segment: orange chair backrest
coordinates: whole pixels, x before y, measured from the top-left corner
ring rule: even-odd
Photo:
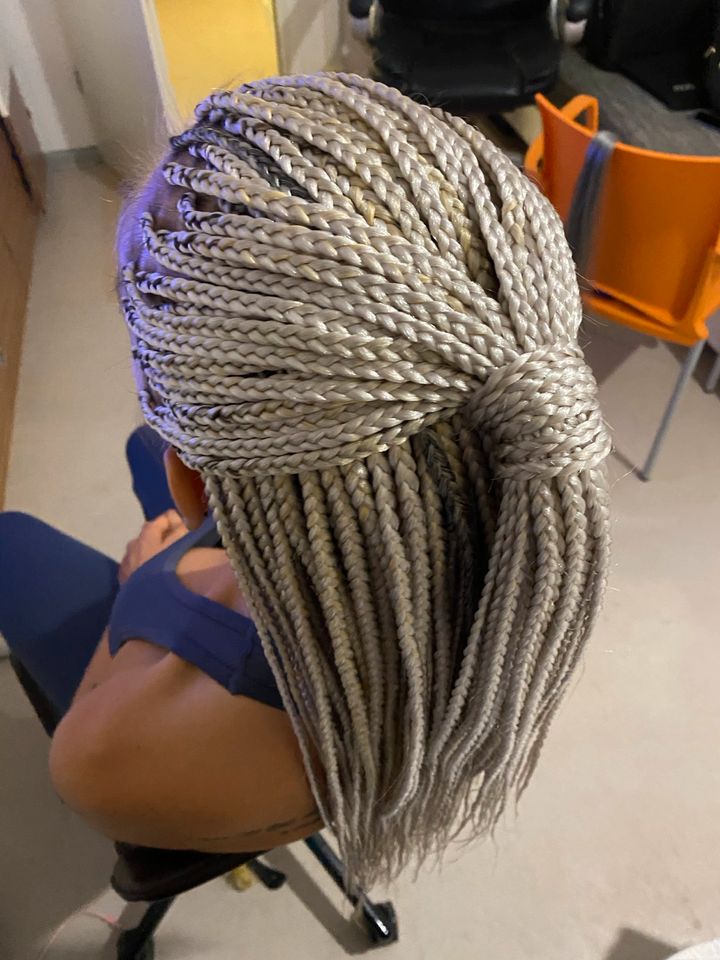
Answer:
[[[593,253],[587,276],[595,288],[626,304],[660,326],[657,334],[689,344],[708,335],[704,321],[720,303],[720,157],[686,156],[650,151],[619,143],[610,159],[592,245]],[[536,180],[565,221],[569,211],[575,185],[593,134],[598,130],[598,100],[588,96],[577,96],[560,110],[539,94],[535,100],[542,116],[543,134],[530,146],[526,158],[526,171]],[[580,123],[581,114],[586,114],[586,123]]]

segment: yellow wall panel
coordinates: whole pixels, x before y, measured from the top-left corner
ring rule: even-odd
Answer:
[[[175,92],[180,113],[189,118],[195,105],[213,89],[224,88],[249,80],[275,74],[278,70],[277,40],[272,0],[154,0],[170,79]]]

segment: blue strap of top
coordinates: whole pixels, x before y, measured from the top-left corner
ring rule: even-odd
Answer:
[[[177,565],[188,550],[197,547],[217,547],[220,541],[211,516],[202,525],[139,567],[120,589],[113,607],[109,624],[109,643],[111,655],[115,655],[124,643],[132,639],[141,639],[169,650],[206,673],[233,694],[241,694],[275,707],[283,708],[282,700],[253,621],[233,610],[194,592],[185,587],[177,575]]]

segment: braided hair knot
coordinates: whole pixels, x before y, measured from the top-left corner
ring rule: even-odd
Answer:
[[[490,434],[497,477],[520,480],[569,476],[597,466],[604,460],[610,451],[611,441],[599,408],[595,378],[576,345],[559,346],[549,345],[519,356],[514,361],[494,371],[468,401],[467,414],[476,426]]]

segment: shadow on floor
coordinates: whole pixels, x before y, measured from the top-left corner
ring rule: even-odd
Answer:
[[[607,379],[638,350],[655,349],[667,349],[674,357],[677,363],[677,375],[687,355],[687,348],[677,344],[662,341],[611,322],[605,318],[585,315],[579,338],[587,360],[591,366],[598,384],[602,384]],[[712,348],[706,347],[693,374],[693,380],[704,389],[707,379],[716,356]],[[667,385],[668,400],[675,382],[671,378]]]
[[[372,948],[368,938],[349,918],[340,911],[326,894],[315,882],[291,852],[286,848],[279,848],[268,853],[264,859],[274,868],[286,874],[288,887],[314,917],[336,941],[345,953],[356,956]],[[328,878],[327,882],[330,886],[333,882]]]
[[[31,715],[7,661],[0,661],[0,865],[0,956],[5,960],[21,960],[33,956],[52,930],[69,915],[107,888],[114,857],[112,845],[83,825],[57,798],[50,783],[47,767],[48,741],[38,721]]]
[[[579,340],[587,361],[591,367],[598,385],[601,385],[626,363],[635,351],[645,348],[656,349],[660,345],[656,340],[610,322],[605,319],[585,315],[579,336]],[[611,456],[620,466],[623,471],[638,474],[639,465],[614,443]],[[662,411],[658,410],[658,423]],[[651,440],[649,436],[648,448]]]
[[[675,360],[675,371],[670,370],[660,390],[652,430],[648,433],[646,451],[649,452],[654,433],[659,426],[666,405],[669,401],[677,378],[687,357],[687,348],[651,337],[614,323],[604,318],[585,315],[579,337],[580,343],[597,381],[600,386],[630,360],[634,353],[645,350],[666,350]],[[691,379],[704,390],[715,356],[712,348],[706,348],[700,358]],[[640,464],[615,444],[612,454],[613,459],[618,462],[622,469],[639,475]],[[678,406],[681,410],[683,401],[682,395]],[[720,389],[717,394],[720,400]]]
[[[599,384],[608,379],[636,350],[644,348],[656,349],[659,345],[657,340],[640,334],[616,324],[611,324],[608,320],[585,315],[579,336],[580,344]]]
[[[615,942],[603,960],[667,960],[681,948],[666,943],[647,936],[637,931],[629,929],[621,929]]]

